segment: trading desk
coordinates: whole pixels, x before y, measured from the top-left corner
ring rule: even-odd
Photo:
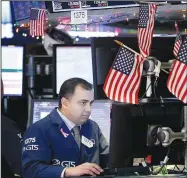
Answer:
[[[148,176],[147,175],[145,176],[134,175],[132,176],[107,176],[109,175],[103,176],[95,176],[98,178],[146,178],[144,177],[149,178],[186,178],[187,176],[187,175],[179,175],[169,174],[167,175],[162,175],[164,176],[160,175],[156,176],[157,175],[150,176],[152,175]],[[80,177],[75,177],[78,178],[89,178],[92,176],[82,176]]]

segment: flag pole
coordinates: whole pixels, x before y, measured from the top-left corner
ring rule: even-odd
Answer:
[[[121,42],[117,40],[114,40],[116,43],[122,47],[126,48],[137,55],[141,56],[142,55],[138,53],[132,49],[125,45]]]

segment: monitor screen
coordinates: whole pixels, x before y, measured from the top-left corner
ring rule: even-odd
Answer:
[[[92,107],[90,119],[96,122],[99,126],[103,134],[109,143],[110,137],[110,114],[112,102],[111,100],[95,100],[92,105]]]
[[[56,94],[58,94],[61,86],[64,81],[70,78],[77,77],[82,78],[93,84],[93,78],[92,59],[91,46],[89,45],[77,45],[75,46],[56,46],[55,50],[56,56],[55,55],[56,61],[55,67],[56,69],[56,74],[55,78],[56,84],[55,86],[56,90]]]
[[[58,107],[58,100],[49,100],[44,99],[40,100],[33,100],[31,111],[31,119],[30,124],[32,124],[42,119],[48,115],[55,107]]]
[[[108,141],[109,141],[110,133],[110,112],[111,104],[112,104],[110,100],[95,100],[92,105],[92,109],[90,119],[96,122],[99,126],[102,132]],[[42,119],[46,116],[56,107],[58,107],[58,100],[49,100],[43,99],[41,100],[33,100],[33,102],[31,112],[31,119],[29,125],[34,123]]]
[[[111,126],[110,145],[110,149],[109,168],[122,168],[128,166],[132,166],[136,164],[137,158],[145,160],[148,155],[152,157],[151,161],[151,165],[160,165],[160,162],[163,161],[166,155],[168,148],[161,145],[155,146],[148,146],[147,139],[148,129],[150,125],[159,125],[163,127],[169,127],[175,132],[181,132],[183,125],[183,104],[176,100],[168,101],[170,100],[164,100],[164,103],[161,107],[161,104],[157,102],[145,102],[138,105],[134,105],[121,103],[115,103],[112,105],[111,118]],[[175,140],[171,146],[172,150],[168,156],[169,160],[167,164],[183,164],[184,158],[183,153],[184,155],[184,143],[179,140]]]
[[[23,93],[23,69],[24,51],[24,47],[22,46],[2,46],[2,78],[4,86],[4,95],[7,96],[21,96]]]
[[[14,36],[13,31],[12,19],[11,6],[9,1],[2,1],[2,23],[1,21],[2,25],[2,38],[12,38]]]

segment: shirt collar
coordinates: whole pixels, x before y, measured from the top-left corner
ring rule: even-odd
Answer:
[[[57,111],[60,116],[70,131],[73,129],[74,126],[75,128],[76,124],[71,121],[70,120],[65,117],[67,116],[65,116],[60,112],[58,108],[57,107]]]

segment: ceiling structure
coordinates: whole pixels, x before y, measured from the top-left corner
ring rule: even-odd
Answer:
[[[86,37],[86,38],[98,36],[118,36],[135,35],[137,34],[137,30],[139,7],[138,1],[135,1],[138,3],[133,5],[135,7],[129,7],[129,5],[119,8],[108,8],[92,10],[87,10],[88,16],[88,23],[80,25],[63,25],[70,23],[71,15],[71,10],[67,11],[55,13],[48,13],[48,20],[60,24],[59,28],[64,28],[74,37],[78,36],[81,37]],[[158,5],[157,11],[155,19],[155,26],[154,35],[158,34],[159,35],[175,35],[175,31],[174,22],[177,21],[182,34],[187,34],[187,4],[180,4],[172,1],[172,3],[166,3],[166,1],[162,1],[162,3]],[[29,19],[24,19],[26,20],[20,21],[20,23],[28,23]]]
[[[100,36],[102,32],[108,32],[107,36],[115,36],[134,35],[138,32],[136,32],[138,22],[138,18],[139,8],[137,3],[137,7],[130,7],[110,9],[96,10],[88,10],[88,24],[84,25],[78,25],[74,26],[74,25],[70,26],[66,25],[65,29],[70,32],[71,35],[76,36],[85,37],[89,37],[88,33],[86,35],[81,36],[84,31],[88,32],[92,32],[93,37],[94,36],[93,32],[100,32]],[[187,29],[187,4],[180,4],[176,5],[168,4],[164,4],[162,5],[158,5],[157,11],[155,19],[155,29],[154,34],[171,35],[175,35],[175,29],[174,25],[175,21],[178,21],[180,30],[183,34],[187,34],[186,27]],[[65,24],[68,18],[70,23],[71,15],[71,11],[55,13],[50,13],[48,17],[49,17],[49,21],[57,21],[61,22]],[[65,28],[62,24],[60,28]],[[63,18],[65,19],[65,23],[64,22]]]

